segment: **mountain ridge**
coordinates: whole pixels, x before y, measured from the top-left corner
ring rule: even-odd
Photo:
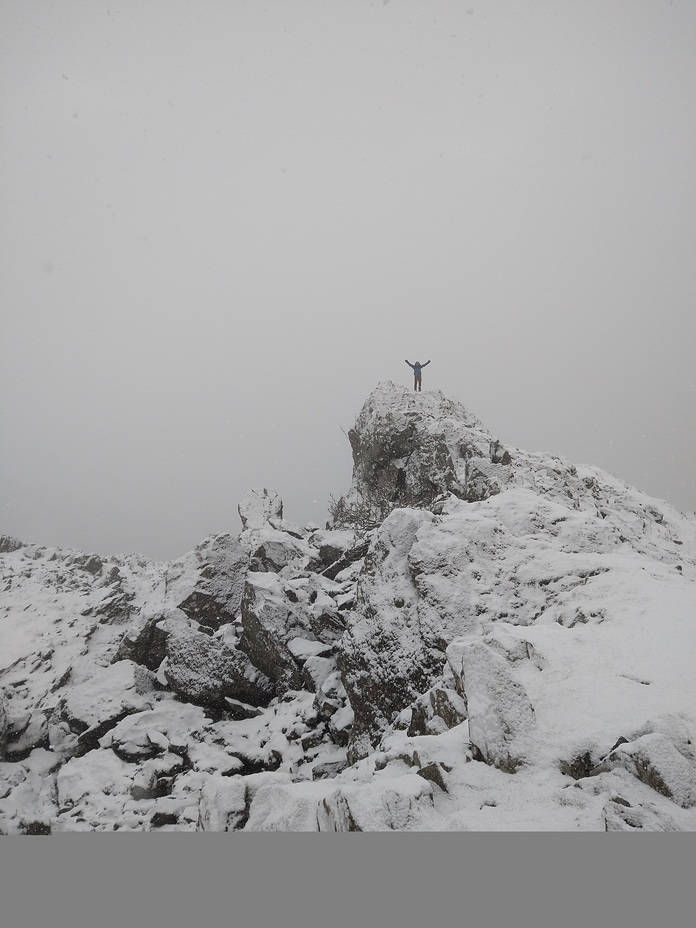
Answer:
[[[331,506],[333,521],[324,528],[288,523],[277,493],[252,489],[240,503],[241,533],[216,533],[175,561],[155,562],[136,554],[107,557],[0,539],[4,610],[0,610],[0,833],[130,830],[694,830],[696,823],[696,692],[692,670],[696,641],[696,521],[597,468],[503,445],[464,405],[436,391],[412,392],[387,380],[372,390],[348,435],[354,462],[351,487]]]

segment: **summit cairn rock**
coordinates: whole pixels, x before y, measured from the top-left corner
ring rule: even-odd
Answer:
[[[387,380],[380,384],[369,396],[348,435],[353,455],[353,478],[349,493],[334,504],[334,519],[337,526],[368,526],[379,524],[391,510],[400,507],[432,508],[451,494],[462,499],[481,499],[498,492],[505,483],[505,464],[512,460],[500,444],[462,404],[447,398],[438,390],[416,394],[404,387]]]

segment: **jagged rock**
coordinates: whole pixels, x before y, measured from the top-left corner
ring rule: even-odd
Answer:
[[[413,705],[411,719],[408,730],[408,735],[412,737],[420,735],[436,735],[452,728],[466,720],[467,716],[467,710],[466,703],[462,697],[452,690],[446,689],[441,686],[435,686],[418,698]]]
[[[21,724],[12,730],[5,747],[5,753],[8,758],[14,760],[23,758],[37,748],[48,747],[49,735],[49,729],[48,720],[44,712],[37,710],[27,713],[26,724],[23,719]],[[2,754],[2,739],[0,735],[0,754]]]
[[[207,779],[201,791],[199,809],[198,830],[209,832],[223,832],[239,830],[243,828],[247,821],[249,813],[249,800],[247,794],[247,788],[244,778],[213,775]]]
[[[271,519],[283,520],[283,503],[279,495],[274,491],[264,490],[250,490],[243,498],[237,507],[244,531],[254,529],[260,529],[267,525]]]
[[[469,736],[472,747],[483,761],[508,772],[514,772],[521,759],[516,753],[515,740],[529,731],[535,724],[534,709],[523,685],[512,677],[507,661],[480,641],[469,642],[465,639],[458,639],[447,648],[447,657],[459,689],[466,702],[469,721]]]
[[[332,598],[326,592],[320,591],[315,600],[311,605],[309,611],[309,622],[312,632],[319,640],[328,644],[334,644],[340,640],[346,630],[346,620]]]
[[[24,547],[24,543],[17,539],[11,536],[2,534],[0,537],[0,553],[11,553]]]
[[[240,608],[245,578],[249,565],[249,556],[246,548],[230,535],[222,533],[212,536],[196,548],[194,552],[200,562],[194,587],[177,605],[188,617],[215,630],[221,626],[234,621]]]
[[[115,655],[113,661],[129,660],[142,665],[154,671],[160,666],[166,654],[166,642],[168,633],[162,623],[170,623],[176,619],[177,611],[167,611],[154,613],[140,613],[135,620],[126,631],[119,645]],[[181,620],[184,613],[179,613]]]
[[[408,556],[419,528],[434,518],[430,513],[409,509],[400,509],[392,512],[373,536],[358,585],[355,610],[346,614],[348,625],[337,652],[337,660],[355,717],[349,749],[349,759],[353,762],[371,752],[378,743],[381,736],[397,715],[430,686],[444,665],[444,655],[426,645],[421,634],[418,616],[418,593],[408,565]]]
[[[171,632],[166,642],[166,663],[163,673],[173,691],[183,698],[200,705],[218,709],[225,709],[225,697],[231,697],[255,705],[267,705],[274,694],[273,686],[267,677],[251,664],[246,654],[225,645],[220,641],[192,628],[180,628]]]
[[[246,653],[253,664],[261,670],[283,690],[303,688],[303,682],[300,663],[287,645],[290,640],[297,637],[313,638],[306,611],[302,607],[289,601],[279,578],[272,574],[250,572],[246,581],[242,603],[241,620],[243,632],[239,644],[240,650]]]
[[[671,740],[664,734],[657,732],[641,736],[633,741],[619,744],[593,772],[598,772],[619,767],[626,769],[657,792],[670,799],[683,808],[690,808],[696,805],[696,764],[679,752]]]
[[[312,533],[309,539],[312,546],[317,549],[321,565],[325,568],[329,568],[355,547],[357,539],[356,533],[351,530],[320,530]]]
[[[126,660],[108,666],[84,683],[70,688],[59,704],[58,715],[65,720],[71,731],[79,736],[80,743],[88,750],[95,747],[101,737],[127,715],[150,707],[156,687],[155,675],[138,664]]]
[[[316,557],[316,551],[304,541],[286,532],[277,530],[273,526],[260,529],[254,529],[242,535],[242,542],[248,546],[250,553],[250,568],[254,571],[265,571],[280,572],[290,565],[301,563],[306,567],[310,565]]]
[[[321,762],[313,765],[312,770],[312,779],[316,780],[331,779],[335,777],[347,767],[347,760],[344,758],[337,760]]]
[[[266,782],[257,789],[250,804],[249,817],[243,831],[258,832],[317,832],[319,828],[317,819],[318,805],[322,788],[325,795],[335,792],[336,786],[331,780],[291,783],[286,780]]]
[[[107,623],[119,625],[127,623],[130,620],[133,610],[131,603],[133,597],[132,594],[121,592],[115,592],[105,597],[94,607],[92,611],[102,624]]]
[[[394,507],[429,507],[444,494],[467,498],[467,462],[475,458],[490,463],[490,447],[493,439],[482,424],[460,404],[448,399],[438,391],[429,391],[416,397],[406,388],[388,381],[381,384],[370,394],[348,436],[353,454],[353,478],[350,493],[338,501],[333,513],[335,525],[363,527],[382,520]]]

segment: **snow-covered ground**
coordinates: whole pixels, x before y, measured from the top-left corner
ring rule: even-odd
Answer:
[[[284,522],[278,497],[257,490],[240,503],[241,536],[214,535],[177,562],[156,564],[136,555],[108,558],[0,539],[0,834],[72,831],[318,830],[509,831],[696,830],[696,521],[593,467],[501,446],[465,408],[434,391],[417,397],[393,384],[381,384],[368,400],[351,439],[356,462],[348,504],[391,500],[373,526],[299,527]]]

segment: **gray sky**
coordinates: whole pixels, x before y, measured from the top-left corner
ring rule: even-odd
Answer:
[[[413,383],[404,359],[432,360],[422,383],[464,402],[504,443],[598,465],[687,512],[696,509],[695,364],[696,226],[696,4],[691,0],[390,0],[132,0],[0,0],[0,441],[0,530],[28,541],[105,553],[138,552],[161,559],[179,556],[212,532],[241,530],[236,503],[253,486],[278,490],[290,520],[325,522],[328,498],[348,489],[352,463],[346,435],[369,391],[381,380]]]

